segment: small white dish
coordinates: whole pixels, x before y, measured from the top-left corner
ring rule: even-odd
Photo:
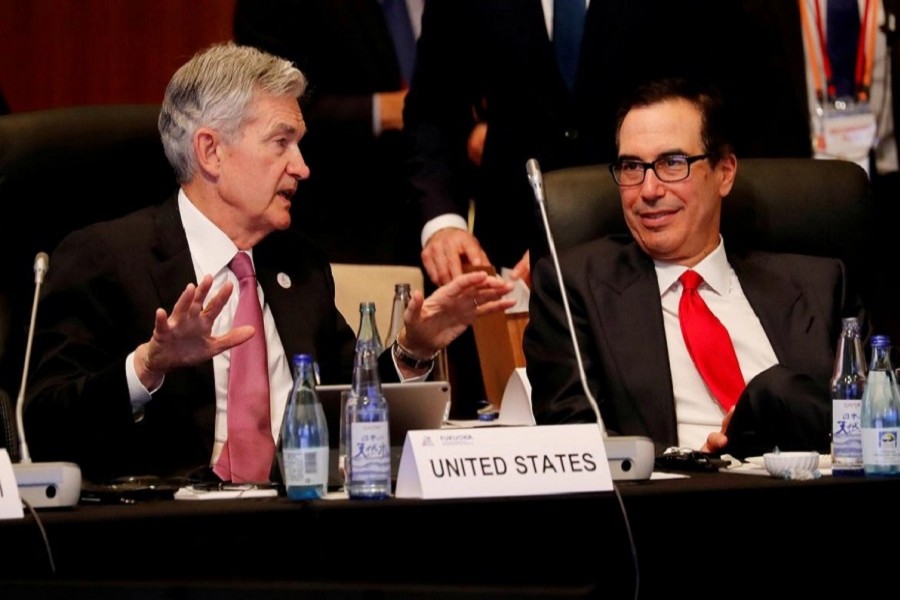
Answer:
[[[818,477],[820,474],[818,470],[820,455],[816,452],[793,451],[795,452],[771,452],[763,455],[763,460],[766,470],[773,476],[788,479],[809,479]]]

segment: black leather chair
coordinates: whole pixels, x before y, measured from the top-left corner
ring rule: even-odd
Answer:
[[[174,174],[164,155],[157,128],[159,105],[107,105],[75,107],[0,115],[0,200],[5,211],[0,223],[0,381],[0,388],[12,394],[18,391],[21,380],[27,328],[34,291],[34,258],[40,250],[50,254],[62,238],[72,230],[94,222],[118,217],[144,206],[160,202],[177,188]]]
[[[792,158],[739,159],[735,185],[723,204],[722,233],[730,250],[745,248],[841,258],[846,263],[852,281],[870,312],[874,329],[900,338],[895,316],[898,295],[888,283],[894,277],[886,260],[875,251],[872,242],[874,218],[869,181],[864,170],[848,161]],[[558,251],[603,235],[628,232],[622,213],[619,191],[606,163],[558,170],[544,174],[548,218]]]

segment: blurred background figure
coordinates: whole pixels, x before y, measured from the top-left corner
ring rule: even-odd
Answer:
[[[711,75],[723,71],[716,66],[723,55],[713,51],[724,28],[705,29],[694,13],[723,14],[717,3],[704,1],[684,6],[650,0],[521,0],[428,0],[424,13],[415,71],[404,114],[404,125],[414,144],[411,180],[425,268],[434,285],[448,281],[467,264],[514,268],[514,276],[528,281],[530,264],[545,252],[545,238],[525,174],[525,162],[536,157],[545,171],[571,166],[611,161],[615,155],[615,112],[621,98],[638,83],[666,75]],[[473,388],[463,397],[479,398],[480,376],[472,337],[463,335],[448,348],[451,365],[469,364],[472,371],[460,380]],[[473,107],[480,125],[473,131]],[[473,162],[480,162],[473,181]]]
[[[403,128],[403,103],[415,58],[415,41],[419,33],[424,0],[238,0],[235,7],[234,38],[237,43],[256,47],[291,61],[308,76],[309,88],[301,102],[309,132],[301,148],[314,173],[301,188],[293,210],[296,226],[315,240],[333,262],[417,264],[419,259],[415,228],[408,205],[406,164],[409,147]]]
[[[899,0],[803,0],[799,2],[768,2],[764,0],[742,0],[733,5],[739,12],[728,15],[729,44],[736,63],[720,75],[719,84],[730,108],[735,129],[735,150],[738,156],[842,158],[856,162],[868,171],[873,188],[873,210],[879,217],[872,225],[872,263],[862,275],[860,292],[871,314],[874,331],[894,333],[900,331],[900,318],[891,279],[880,274],[892,270],[897,255],[890,241],[900,213],[900,172],[898,168],[898,134],[895,118],[900,100],[900,46],[897,39]],[[843,129],[842,122],[869,126],[868,135],[854,135],[859,144],[839,144],[830,132]]]

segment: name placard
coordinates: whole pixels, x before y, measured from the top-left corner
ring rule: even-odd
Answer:
[[[613,486],[603,439],[595,423],[547,426],[450,429],[409,431],[404,444],[395,492],[396,497],[436,499],[447,498],[514,496],[596,491],[611,491]]]
[[[0,519],[21,519],[24,515],[17,483],[10,459],[6,448],[0,448]]]

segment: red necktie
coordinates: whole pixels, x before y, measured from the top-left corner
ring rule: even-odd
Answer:
[[[733,344],[726,329],[710,310],[699,294],[698,288],[702,281],[702,277],[692,270],[687,270],[680,278],[683,288],[679,306],[679,317],[682,332],[687,349],[698,370],[711,392],[727,413],[736,403],[745,386]]]
[[[229,265],[239,281],[239,298],[233,326],[252,325],[255,329],[254,335],[244,343],[231,349],[227,401],[227,418],[228,430],[226,442],[213,471],[225,481],[242,482],[257,482],[268,481],[275,450],[271,429],[269,387],[266,342],[255,274],[249,255],[239,251]]]

